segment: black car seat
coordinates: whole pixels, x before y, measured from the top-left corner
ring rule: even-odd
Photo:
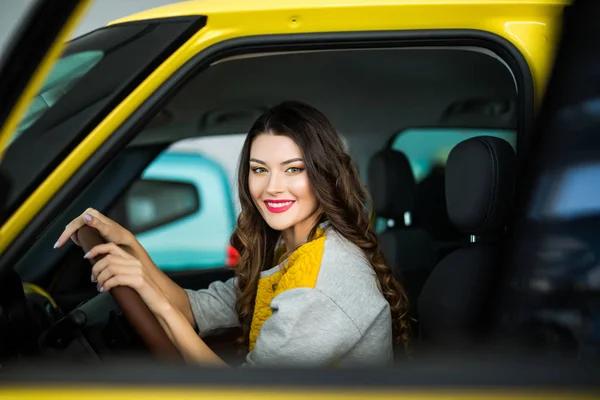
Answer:
[[[385,149],[375,154],[370,161],[368,171],[369,188],[371,193],[374,209],[378,217],[387,219],[389,223],[387,229],[380,234],[380,243],[384,256],[391,267],[396,278],[403,283],[412,306],[416,311],[416,301],[423,285],[428,275],[435,264],[432,240],[426,232],[418,227],[417,221],[411,220],[409,225],[405,224],[406,213],[413,213],[415,205],[415,181],[410,163],[404,153],[390,149]]]
[[[451,253],[436,265],[424,286],[418,301],[421,335],[423,339],[440,345],[457,344],[468,345],[483,332],[491,290],[497,271],[496,263],[499,252],[499,240],[504,233],[512,206],[516,171],[516,155],[507,141],[493,137],[483,136],[470,139],[460,143],[450,152],[446,168],[446,195],[448,215],[455,226],[464,233],[471,235],[473,242]]]
[[[427,176],[417,184],[416,193],[417,203],[416,201],[415,217],[419,222],[419,226],[427,232],[434,242],[436,263],[455,250],[469,242],[469,235],[458,230],[450,220],[447,211],[445,189],[445,165],[438,164],[433,166]]]

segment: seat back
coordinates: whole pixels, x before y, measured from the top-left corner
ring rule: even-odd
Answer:
[[[459,248],[469,242],[469,236],[459,231],[450,220],[447,211],[445,191],[445,165],[434,165],[431,169],[428,175],[417,184],[416,195],[417,199],[415,213],[415,217],[419,222],[419,226],[427,232],[434,242],[436,263],[453,251]]]
[[[504,233],[513,201],[516,170],[516,155],[507,141],[493,137],[483,136],[470,139],[460,143],[450,153],[446,168],[446,199],[448,215],[453,224],[461,231],[470,235],[474,241],[452,252],[437,264],[425,283],[418,301],[421,334],[425,338],[441,344],[469,343],[481,333],[484,326],[487,303],[497,270],[498,240]]]

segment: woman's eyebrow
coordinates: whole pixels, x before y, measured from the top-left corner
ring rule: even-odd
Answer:
[[[253,162],[267,166],[266,165],[266,163],[264,161],[253,158],[250,158],[249,162]]]
[[[303,162],[303,159],[301,158],[294,158],[282,162],[279,164],[284,165],[289,164],[295,162]],[[253,162],[267,166],[266,162],[263,161],[258,159],[252,158],[250,158],[249,162]]]
[[[291,159],[281,162],[281,165],[284,165],[289,164],[295,162],[303,162],[303,159],[301,158],[295,158]]]

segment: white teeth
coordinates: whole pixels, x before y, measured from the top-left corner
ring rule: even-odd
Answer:
[[[293,202],[289,201],[291,202],[279,203],[275,203],[267,202],[267,205],[270,207],[275,208],[279,208],[287,206],[291,204]]]

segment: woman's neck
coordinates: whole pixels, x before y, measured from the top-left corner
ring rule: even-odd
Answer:
[[[285,244],[287,252],[293,250],[300,246],[306,242],[311,231],[317,222],[319,216],[316,212],[314,215],[299,223],[281,232],[283,240]]]

